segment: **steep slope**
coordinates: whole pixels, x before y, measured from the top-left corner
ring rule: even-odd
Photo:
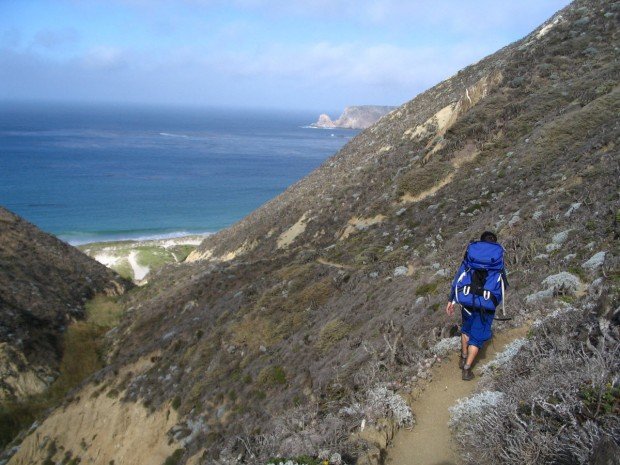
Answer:
[[[98,293],[117,295],[122,293],[131,285],[113,272],[74,248],[47,234],[0,206],[0,401],[20,399],[43,391],[57,375],[58,364],[62,353],[62,334],[70,322],[84,318],[84,303]]]
[[[383,460],[380,441],[359,434],[361,422],[385,440],[391,424],[411,423],[411,414],[395,391],[405,393],[421,378],[428,377],[437,340],[456,334],[457,326],[442,313],[450,280],[467,242],[489,228],[497,231],[506,249],[512,286],[507,309],[516,321],[551,310],[554,297],[578,300],[584,285],[599,277],[617,287],[617,271],[619,143],[620,67],[618,60],[618,5],[607,1],[579,0],[550,19],[533,33],[423,93],[356,137],[321,167],[234,226],[206,239],[184,264],[164,268],[150,277],[150,282],[131,296],[124,321],[110,336],[110,365],[96,376],[93,384],[28,435],[10,463],[40,463],[47,459],[60,460],[66,451],[102,464],[119,459],[112,448],[99,447],[101,427],[111,418],[122,417],[129,432],[142,417],[125,413],[148,408],[154,419],[174,417],[176,424],[164,434],[161,421],[148,436],[175,449],[168,463],[264,463],[272,456],[317,456],[322,449],[341,453],[347,463]],[[100,411],[99,424],[84,424],[82,445],[60,433],[57,425],[76,418],[86,395],[96,398],[88,407]],[[149,431],[123,436],[115,427],[119,446],[143,440]],[[118,400],[110,407],[109,395]],[[140,370],[126,369],[139,363]]]

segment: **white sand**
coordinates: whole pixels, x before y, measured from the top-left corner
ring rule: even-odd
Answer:
[[[115,256],[104,252],[96,255],[93,258],[100,263],[108,267],[110,267],[114,265],[118,262],[121,257]]]
[[[137,254],[137,251],[132,251],[127,258],[133,270],[134,280],[139,281],[143,279],[149,273],[150,269],[148,266],[143,266],[138,263],[136,258]]]

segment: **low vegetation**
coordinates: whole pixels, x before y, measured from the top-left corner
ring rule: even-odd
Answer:
[[[130,254],[135,254],[135,260],[138,265],[149,269],[149,273],[155,272],[168,264],[182,263],[196,247],[195,243],[199,241],[200,236],[188,236],[184,238],[164,240],[130,241],[91,243],[78,246],[78,248],[93,258],[101,260],[121,276],[129,280],[135,279],[134,270],[129,260]],[[189,243],[182,242],[187,240]]]
[[[324,352],[332,348],[337,342],[346,337],[350,330],[350,326],[338,318],[325,324],[321,330],[320,330],[316,345],[319,351]]]
[[[592,453],[604,438],[620,438],[620,388],[617,377],[620,370],[620,334],[618,326],[609,320],[617,317],[618,291],[617,287],[612,295],[607,288],[596,309],[582,302],[576,307],[564,306],[562,310],[536,323],[526,342],[522,344],[510,361],[499,366],[484,380],[485,390],[465,402],[453,411],[453,428],[467,463],[475,464],[572,463],[587,463]],[[485,438],[484,447],[479,447],[481,437]]]
[[[87,320],[75,322],[69,326],[63,336],[62,353],[58,376],[45,392],[17,401],[0,403],[0,448],[6,446],[23,429],[29,426],[48,409],[59,404],[71,390],[77,387],[90,375],[103,367],[103,337],[108,330],[117,324],[121,313],[120,307],[117,302],[118,298],[98,295],[86,304]]]

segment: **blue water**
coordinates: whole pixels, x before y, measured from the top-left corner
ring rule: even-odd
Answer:
[[[302,127],[316,119],[316,112],[284,112],[120,106],[84,106],[49,104],[4,104],[0,106],[0,204],[24,217],[46,231],[74,244],[102,240],[171,236],[189,233],[214,232],[231,225],[314,169],[355,135],[356,131],[307,129]]]

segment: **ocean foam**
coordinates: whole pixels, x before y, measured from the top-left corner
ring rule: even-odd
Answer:
[[[118,234],[112,233],[82,232],[74,232],[66,234],[60,234],[56,237],[74,246],[104,242],[139,241],[170,240],[183,238],[189,236],[200,236],[205,237],[214,233],[211,231],[192,231],[183,230],[174,232],[146,234],[142,231],[133,233],[131,232],[119,231]]]
[[[176,134],[172,133],[160,132],[159,135],[166,137],[184,138],[188,138],[190,137],[184,134]]]

